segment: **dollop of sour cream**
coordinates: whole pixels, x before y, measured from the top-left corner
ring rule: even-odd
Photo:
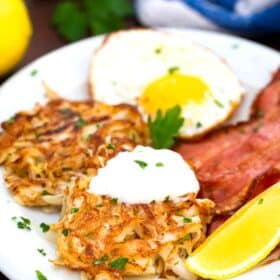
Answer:
[[[165,149],[157,150],[149,147],[137,146],[132,152],[121,152],[115,157],[109,160],[104,168],[99,169],[97,175],[91,181],[89,191],[99,195],[107,195],[111,197],[116,198],[120,201],[131,204],[140,203],[148,203],[152,201],[162,201],[166,199],[174,199],[179,196],[189,193],[197,193],[199,190],[199,183],[193,171],[190,167],[179,154],[173,151]]]

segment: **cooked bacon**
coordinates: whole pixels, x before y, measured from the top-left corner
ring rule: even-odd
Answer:
[[[253,118],[257,117],[261,114],[264,114],[270,111],[274,108],[280,106],[280,67],[275,73],[270,83],[263,89],[254,102],[253,106],[252,107],[251,117]]]
[[[280,96],[280,74],[279,70],[275,75],[273,80],[266,89],[262,90],[255,104],[254,112],[250,120],[239,124],[222,128],[213,132],[205,138],[193,143],[179,142],[175,148],[193,167],[200,182],[201,186],[200,196],[212,199],[216,202],[216,212],[222,214],[239,208],[243,203],[269,185],[264,183],[279,179],[275,167],[280,161],[280,105],[275,100],[276,95]],[[270,111],[266,104],[271,104]],[[267,102],[271,95],[271,103]]]

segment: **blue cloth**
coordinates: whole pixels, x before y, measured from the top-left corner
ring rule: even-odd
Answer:
[[[182,0],[186,5],[200,13],[204,17],[221,27],[235,31],[240,32],[261,33],[280,32],[280,0],[273,4],[263,9],[253,13],[243,14],[236,12],[235,8],[238,1],[239,0]],[[259,1],[261,0],[254,0]]]

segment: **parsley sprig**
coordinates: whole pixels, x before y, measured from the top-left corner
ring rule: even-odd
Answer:
[[[150,135],[152,142],[152,146],[157,149],[167,148],[171,147],[174,143],[174,139],[178,134],[181,127],[183,125],[184,119],[180,117],[181,113],[181,108],[178,105],[166,111],[165,115],[159,110],[156,114],[156,119],[148,118],[148,124]]]
[[[59,34],[69,41],[75,41],[80,39],[89,34],[101,34],[124,28],[125,19],[133,15],[133,8],[132,1],[126,0],[81,0],[77,1],[73,0],[66,0],[64,1],[60,1],[57,5],[53,15],[52,22],[53,26],[55,27]]]

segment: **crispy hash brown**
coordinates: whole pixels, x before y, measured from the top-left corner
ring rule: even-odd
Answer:
[[[210,221],[214,205],[210,200],[196,200],[194,193],[179,197],[176,201],[166,200],[162,202],[152,202],[148,204],[127,204],[119,202],[116,198],[111,198],[107,196],[99,196],[75,187],[66,197],[63,211],[64,215],[60,222],[52,226],[52,230],[56,231],[58,236],[57,243],[58,259],[53,263],[74,269],[83,271],[86,279],[120,279],[124,276],[158,276],[177,279],[197,279],[184,268],[184,261],[189,254],[205,240],[206,226]]]
[[[90,178],[95,175],[98,168],[103,166],[107,160],[123,150],[130,150],[137,144],[146,144],[146,126],[137,110],[133,107],[128,105],[121,105],[113,106],[91,101],[76,102],[59,99],[54,99],[43,106],[37,105],[32,112],[21,112],[2,124],[3,131],[0,135],[0,163],[5,169],[5,179],[8,188],[19,203],[28,206],[40,206],[61,205],[63,192],[66,187],[75,184],[77,180],[87,188]]]

